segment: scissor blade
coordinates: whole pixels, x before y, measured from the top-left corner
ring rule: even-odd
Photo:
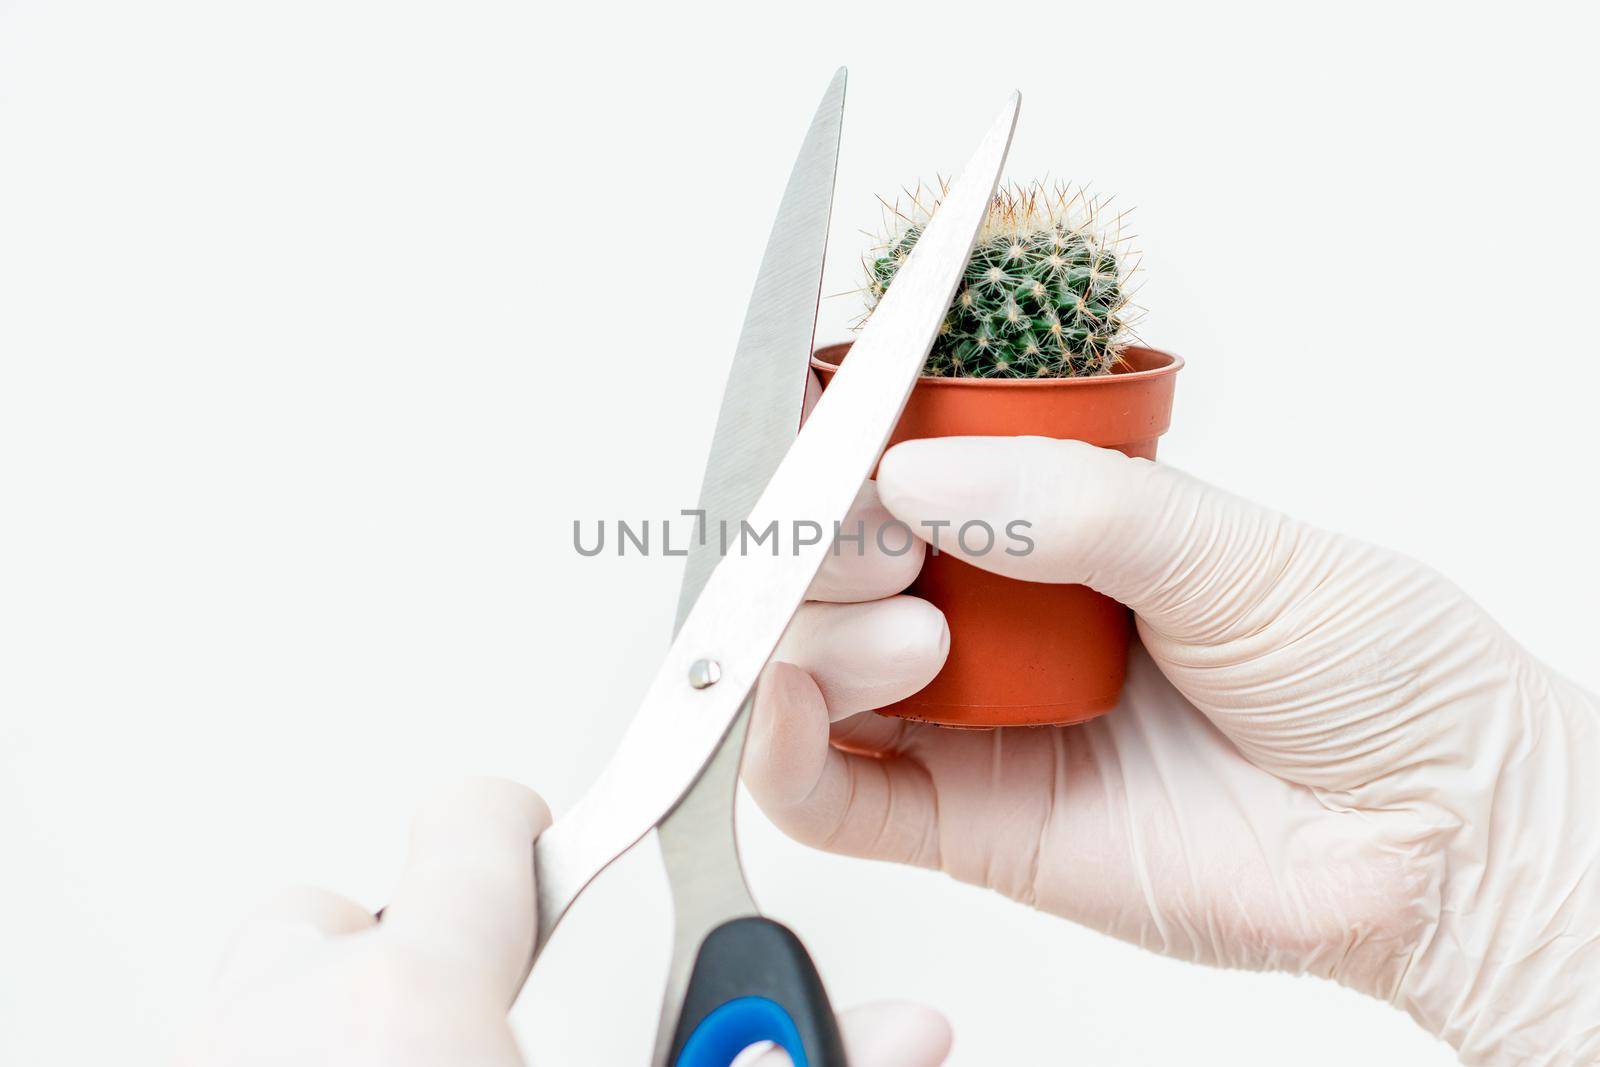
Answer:
[[[681,625],[720,558],[720,523],[736,524],[745,519],[791,444],[799,428],[823,272],[845,99],[846,70],[839,68],[822,97],[793,168],[768,240],[723,396],[699,498],[703,535],[690,547],[675,621]]]
[[[771,555],[735,551],[713,571],[651,684],[641,708],[596,783],[574,809],[537,839],[535,850],[539,908],[535,955],[572,901],[601,870],[649,831],[691,787],[724,737],[831,547],[829,536],[808,545],[798,524],[814,521],[830,532],[843,520],[892,431],[949,306],[990,203],[1013,131],[1021,96],[1013,95],[934,217],[751,512],[750,527],[762,532],[771,522],[779,533]],[[714,685],[693,685],[715,675]]]
[[[675,622],[685,618],[720,558],[721,526],[743,521],[799,431],[823,272],[845,96],[846,70],[838,69],[825,92],[798,155],[769,238],[725,390],[699,502],[701,529],[710,533],[690,548]],[[653,1064],[665,1065],[698,948],[712,929],[731,918],[756,912],[740,865],[734,823],[734,803],[748,710],[739,715],[699,778],[657,827],[663,862],[673,895],[674,947],[666,981]]]

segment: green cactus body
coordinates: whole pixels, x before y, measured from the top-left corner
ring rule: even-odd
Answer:
[[[1004,186],[996,196],[956,296],[924,368],[925,374],[946,377],[1074,377],[1110,373],[1130,340],[1134,311],[1128,292],[1130,255],[1120,234],[1121,215],[1103,223],[1103,204],[1079,191],[1037,184]],[[937,197],[921,187],[909,193],[910,207],[885,202],[891,224],[886,238],[866,257],[868,316],[886,291],[939,204]]]

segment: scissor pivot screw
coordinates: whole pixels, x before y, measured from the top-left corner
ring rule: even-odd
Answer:
[[[694,689],[705,689],[715,684],[720,680],[722,673],[720,665],[717,661],[708,659],[701,659],[694,662],[689,669],[689,682]]]

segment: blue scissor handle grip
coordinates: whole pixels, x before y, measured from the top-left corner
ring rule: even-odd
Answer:
[[[672,1067],[728,1067],[743,1049],[765,1040],[784,1047],[795,1067],[847,1067],[835,1016],[814,966],[798,938],[780,923],[756,915],[733,920],[714,929],[702,943],[690,978],[668,1060]]]
[[[673,1067],[728,1067],[745,1048],[760,1042],[771,1042],[784,1048],[795,1067],[809,1067],[803,1041],[794,1022],[779,1004],[764,997],[746,996],[726,1002],[705,1016],[689,1035]]]

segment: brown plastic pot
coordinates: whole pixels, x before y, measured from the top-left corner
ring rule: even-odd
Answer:
[[[945,667],[925,689],[879,713],[954,727],[980,728],[1080,723],[1107,713],[1116,705],[1124,680],[1133,619],[1128,608],[1083,586],[1028,583],[997,576],[943,553],[929,553],[911,592],[941,608],[949,624],[951,645]],[[1040,436],[1077,440],[1153,460],[1158,440],[1169,426],[1176,374],[1184,364],[1178,356],[1147,348],[1130,348],[1124,352],[1124,370],[1105,376],[1064,379],[974,379],[923,377],[917,382],[890,442],[947,436]],[[812,362],[825,386],[851,346],[841,343],[817,350]]]

